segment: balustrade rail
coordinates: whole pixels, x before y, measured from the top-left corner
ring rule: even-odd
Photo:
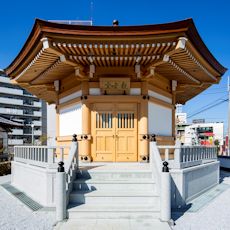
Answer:
[[[177,142],[175,146],[157,146],[161,154],[162,159],[169,162],[171,168],[176,168],[181,169],[193,166],[199,165],[217,160],[217,155],[218,151],[217,147],[213,146],[181,146],[179,142]]]
[[[57,162],[59,161],[63,161],[64,157],[64,153],[65,149],[69,149],[71,147],[67,146],[15,146],[14,149],[14,161],[19,162],[21,162],[41,167],[47,167],[51,168],[53,167],[57,167]],[[57,153],[59,153],[59,157],[58,159]]]

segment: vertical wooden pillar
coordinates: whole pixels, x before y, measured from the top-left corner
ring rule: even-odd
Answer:
[[[177,82],[176,80],[172,80],[172,87],[171,85],[172,89],[172,102],[173,106],[172,113],[172,137],[173,135],[175,141],[176,138],[176,126],[175,122],[176,124],[175,115],[175,110],[176,98],[176,94]]]
[[[139,108],[140,110],[139,115],[140,113],[139,122],[139,160],[141,161],[145,159],[142,157],[146,157],[147,160],[148,152],[148,140],[147,138],[143,139],[143,135],[147,135],[148,133],[148,98],[147,100],[148,92],[148,87],[147,82],[143,82],[142,85],[142,101]]]
[[[57,141],[57,137],[61,136],[60,135],[60,125],[59,121],[60,123],[59,114],[59,95],[57,91],[56,94],[56,104],[55,108],[56,112],[56,145],[59,145],[59,142]]]
[[[172,95],[172,102],[173,106],[172,113],[172,135],[174,138],[175,140],[176,136],[176,124],[175,113],[176,109],[175,108],[176,104],[175,106],[176,100],[176,92],[173,92]]]
[[[82,103],[82,133],[83,138],[81,144],[81,153],[79,153],[83,156],[83,160],[86,161],[90,161],[91,159],[91,142],[89,136],[91,133],[91,114],[90,105],[87,101],[87,97],[89,93],[89,86],[88,82],[82,82],[82,94],[83,98]]]

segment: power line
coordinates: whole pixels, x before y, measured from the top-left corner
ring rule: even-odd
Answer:
[[[225,99],[225,96],[221,96],[221,97],[204,106],[192,112],[189,113],[195,113],[201,110],[206,108],[207,107],[211,106],[213,104],[217,103],[218,101],[222,101],[223,99],[224,97]],[[188,114],[188,111],[187,112]]]
[[[220,91],[216,91],[218,92],[207,93],[199,95],[200,96],[209,95],[213,94],[217,94],[226,93],[227,95],[227,92]]]
[[[203,109],[200,111],[188,116],[188,118],[190,118],[196,115],[208,110],[217,106],[225,102],[229,101],[228,97],[227,99],[223,100],[221,101],[223,102],[217,103],[215,104]]]

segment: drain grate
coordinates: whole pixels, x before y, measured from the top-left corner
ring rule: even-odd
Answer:
[[[33,211],[36,211],[43,208],[44,207],[40,205],[40,204],[33,200],[24,193],[20,191],[13,186],[9,184],[2,184],[1,186],[13,195],[18,199],[24,204],[28,207]]]

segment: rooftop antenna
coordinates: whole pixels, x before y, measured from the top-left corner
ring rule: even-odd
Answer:
[[[90,19],[93,26],[93,0],[91,0],[90,7],[90,9],[91,13],[90,11],[91,16]]]

